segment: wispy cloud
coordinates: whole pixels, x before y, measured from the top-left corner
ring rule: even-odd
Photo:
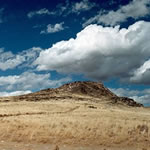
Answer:
[[[47,29],[45,30],[43,30],[42,29],[41,34],[48,34],[58,32],[64,30],[63,24],[65,23],[63,22],[59,23],[54,24],[56,25],[49,24],[47,25]]]
[[[88,0],[84,0],[79,2],[73,3],[71,8],[70,13],[74,13],[79,14],[84,11],[87,11],[91,9],[96,6],[96,4],[91,2]]]
[[[62,15],[63,13],[65,17],[66,16],[70,14],[77,14],[78,15],[82,12],[88,11],[92,9],[92,8],[96,6],[97,5],[93,2],[88,1],[90,0],[83,0],[79,2],[75,2],[69,3],[69,1],[66,1],[66,5],[61,6],[60,4],[61,7],[59,7],[61,11]]]
[[[83,0],[79,2],[71,2],[68,0],[66,0],[65,3],[61,4],[61,3],[56,6],[55,10],[53,10],[51,11],[46,8],[43,8],[39,10],[33,11],[32,11],[27,14],[28,18],[31,18],[35,16],[46,15],[64,16],[68,16],[70,14],[77,14],[77,15],[81,13],[82,12],[87,11],[91,9],[97,5],[93,2],[88,1],[90,0]]]
[[[33,47],[33,48],[26,50],[23,51],[17,54],[14,54],[10,51],[5,51],[4,48],[0,48],[0,70],[1,70],[5,71],[9,69],[13,69],[17,67],[23,65],[21,66],[28,67],[32,67],[32,62],[38,57],[40,52],[41,52],[42,49],[38,47]]]
[[[143,17],[150,14],[150,0],[134,0],[128,4],[124,6],[121,6],[118,10],[114,11],[115,10],[109,11],[103,10],[101,11],[95,16],[87,20],[83,25],[83,27],[84,27],[92,23],[102,23],[106,25],[110,25],[113,26],[122,22],[128,21],[127,20],[128,18],[139,19],[137,18]]]
[[[47,9],[46,8],[42,8],[42,9],[36,11],[32,11],[27,14],[28,18],[31,18],[35,16],[44,15],[55,15],[55,12],[51,12]]]
[[[8,69],[12,69],[19,65],[25,60],[23,56],[19,55],[14,55],[12,52],[8,51],[10,52],[5,52],[2,48],[0,51],[0,69],[4,71]]]
[[[61,85],[67,82],[72,80],[70,79],[72,78],[68,77],[61,78],[57,80],[51,80],[51,74],[49,73],[41,74],[43,73],[37,73],[30,71],[26,71],[19,75],[18,75],[0,76],[0,92],[6,91],[8,93],[16,91],[27,91],[38,90],[50,87],[56,87]]]

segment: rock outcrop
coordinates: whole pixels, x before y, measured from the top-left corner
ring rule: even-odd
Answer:
[[[119,97],[121,101],[129,106],[136,107],[143,107],[143,104],[138,103],[132,99],[127,97]]]
[[[117,96],[113,93],[107,88],[105,88],[103,84],[99,82],[83,81],[85,82],[79,81],[75,81],[77,82],[73,82],[71,83],[65,84],[57,89],[73,93],[82,94],[83,94],[95,97],[107,96],[108,97],[113,97]]]

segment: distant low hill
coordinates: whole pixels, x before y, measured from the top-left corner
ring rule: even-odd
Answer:
[[[119,105],[137,107],[143,107],[143,105],[139,103],[138,103],[132,99],[127,97],[119,97],[113,93],[101,83],[100,82],[82,81],[75,81],[77,82],[68,83],[63,85],[58,88],[53,89],[53,88],[46,89],[41,91],[24,95],[19,96],[15,96],[11,97],[0,98],[1,101],[24,101],[22,100],[29,101],[35,101],[54,100],[67,100],[86,101],[91,101],[99,103],[103,103],[115,105]]]

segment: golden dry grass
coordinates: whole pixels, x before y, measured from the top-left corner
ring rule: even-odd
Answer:
[[[91,145],[98,146],[98,145],[115,147],[124,146],[132,146],[142,148],[150,148],[150,108],[135,108],[120,106],[112,106],[104,104],[85,101],[72,101],[67,99],[62,101],[29,102],[24,101],[20,102],[0,102],[0,140],[24,142],[50,143],[57,144],[80,145]]]

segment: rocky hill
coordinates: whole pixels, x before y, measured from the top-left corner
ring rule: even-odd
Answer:
[[[94,97],[98,97],[105,96],[109,97],[113,97],[117,96],[113,93],[107,88],[105,88],[103,84],[99,82],[91,82],[86,81],[84,82],[78,81],[76,82],[65,84],[59,88],[58,89],[63,91],[67,91],[68,92],[81,94],[88,95]]]
[[[120,105],[136,107],[142,107],[143,105],[136,102],[133,99],[125,97],[119,97],[113,93],[101,83],[100,82],[82,81],[77,81],[75,82],[65,84],[58,88],[52,89],[54,88],[51,88],[39,91],[39,92],[32,93],[25,95],[10,97],[12,98],[8,97],[3,98],[3,101],[9,101],[11,98],[11,101],[24,101],[22,100],[29,101],[35,101],[54,100],[70,100],[87,101],[91,101],[99,103],[104,103],[116,105]],[[1,100],[2,102],[2,97]]]

